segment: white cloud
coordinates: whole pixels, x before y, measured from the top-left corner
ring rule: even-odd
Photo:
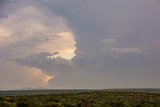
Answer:
[[[0,89],[20,89],[24,87],[28,87],[29,86],[34,88],[39,87],[50,87],[48,83],[49,80],[53,78],[53,77],[47,75],[43,73],[40,69],[28,67],[18,65],[14,63],[4,62],[2,63],[0,63],[1,72],[0,73],[1,82],[0,83]]]
[[[69,27],[66,20],[62,17],[57,15],[52,14],[52,13],[45,10],[41,9],[38,7],[30,5],[27,5],[21,9],[17,9],[10,15],[8,17],[1,20],[0,31],[0,38],[3,42],[4,43],[0,43],[0,48],[5,45],[6,46],[12,50],[12,55],[14,56],[18,56],[19,58],[24,57],[26,57],[32,54],[46,52],[51,53],[58,52],[60,57],[67,59],[72,59],[75,55],[76,45],[75,47],[76,42],[74,37],[74,33]]]
[[[76,46],[75,35],[71,28],[68,26],[67,21],[66,19],[58,15],[56,15],[50,11],[46,9],[42,8],[38,5],[34,5],[34,2],[33,5],[26,5],[18,7],[15,6],[14,9],[7,14],[7,17],[1,19],[0,30],[0,66],[1,70],[0,75],[1,80],[0,83],[0,89],[11,89],[27,87],[34,87],[32,88],[41,87],[49,87],[48,81],[52,78],[53,78],[55,74],[51,73],[51,76],[43,73],[48,73],[37,67],[31,67],[23,66],[23,64],[16,65],[19,63],[12,59],[24,59],[34,54],[48,53],[48,55],[52,55],[52,54],[57,52],[58,57],[62,58],[63,59],[71,60],[75,55]],[[49,56],[50,60],[55,56],[53,55],[54,56]],[[2,61],[5,61],[5,63],[1,64]],[[47,56],[45,56],[46,58],[47,60]]]

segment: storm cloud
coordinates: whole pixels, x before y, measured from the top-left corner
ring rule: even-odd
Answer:
[[[1,89],[10,89],[28,87],[33,87],[32,83],[36,83],[34,86],[40,87],[41,86],[47,88],[160,88],[158,84],[160,73],[160,56],[159,58],[160,50],[160,17],[159,13],[160,9],[160,4],[159,0],[112,0],[84,0],[80,1],[70,0],[23,0],[23,2],[19,0],[9,0],[1,3],[0,16],[0,66],[1,70],[0,75],[4,75],[9,78],[13,72],[15,78],[20,77],[19,79],[0,79],[0,85]],[[31,79],[24,80],[29,82],[23,83],[19,82],[23,76],[35,76],[35,72],[37,72],[39,76],[30,83]],[[15,69],[8,70],[5,68],[13,68]],[[18,76],[20,71],[23,75]],[[7,87],[4,85],[10,83]],[[14,86],[17,82],[19,84]],[[1,62],[5,62],[5,65]]]

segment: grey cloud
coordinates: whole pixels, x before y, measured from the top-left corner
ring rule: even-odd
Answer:
[[[134,54],[132,55],[140,54],[144,51],[138,48],[130,48],[126,47],[120,48],[115,47],[111,47],[106,50],[107,51],[110,53],[112,54],[110,55],[115,54],[123,54],[121,55],[126,54]]]
[[[46,57],[53,54],[46,52],[35,53],[31,54],[25,58],[21,58],[14,60],[18,64],[29,67],[34,67],[40,69],[45,73],[56,77],[50,80],[50,84],[55,88],[96,88],[100,88],[143,87],[160,87],[157,84],[160,69],[159,66],[160,62],[159,56],[160,50],[159,52],[158,42],[160,35],[159,31],[160,25],[159,21],[160,17],[159,13],[160,9],[160,5],[158,0],[153,1],[149,0],[98,0],[83,0],[79,1],[71,0],[38,0],[34,2],[31,0],[16,4],[22,6],[28,4],[34,5],[44,9],[48,18],[52,14],[60,16],[67,20],[67,24],[75,33],[76,40],[77,44],[76,56],[71,60],[66,60],[62,58],[57,58],[49,59]],[[47,42],[49,37],[43,39],[40,35],[41,40],[36,38],[36,42],[32,38],[25,42],[27,47],[35,44],[39,44],[39,40]],[[113,58],[112,55],[116,53]],[[9,3],[12,5],[12,2]]]
[[[75,72],[80,72],[85,74],[86,70],[91,73],[95,72],[99,73],[102,71],[108,73],[113,73],[113,77],[117,77],[121,72],[122,75],[126,75],[130,77],[141,74],[144,80],[148,78],[144,74],[149,73],[146,75],[151,75],[150,72],[157,73],[159,76],[158,70],[159,66],[152,67],[155,63],[159,64],[160,62],[155,60],[158,56],[157,56],[159,52],[153,51],[151,45],[159,38],[157,30],[159,25],[159,17],[158,13],[159,9],[159,4],[157,4],[157,1],[144,0],[138,1],[128,0],[122,1],[104,1],[106,0],[97,1],[63,1],[58,4],[57,2],[58,6],[53,6],[45,4],[55,11],[56,14],[60,14],[68,20],[70,25],[72,26],[77,35],[76,36],[78,50],[76,52],[77,56],[73,59],[74,63],[74,66],[78,66],[79,69],[75,70]],[[106,48],[110,49],[113,54],[113,46],[117,53],[117,51],[121,53],[128,53],[131,54],[124,57],[120,56],[116,57],[113,57],[101,51]],[[58,77],[57,83],[55,78],[55,84],[58,84],[60,82],[65,84],[65,83],[69,84],[71,80],[70,81],[69,76],[73,74],[62,74]],[[101,41],[107,38],[114,38],[116,41],[111,45],[106,47]],[[59,79],[61,76],[65,78],[64,81]],[[105,83],[108,79],[103,76]],[[88,76],[89,79],[95,77],[95,76]],[[137,47],[135,48],[128,48],[130,47]],[[131,79],[132,83],[136,85]],[[120,46],[122,48],[116,48]],[[139,80],[141,80],[139,76]],[[73,86],[76,84],[72,84]],[[53,82],[54,85],[54,79]]]
[[[59,73],[63,73],[65,72],[69,74],[75,72],[77,68],[73,61],[64,59],[59,57],[57,58],[55,58],[51,59],[46,57],[51,55],[53,55],[46,52],[45,53],[35,54],[32,55],[24,59],[14,60],[20,64],[30,67],[33,67],[41,69],[43,72],[53,76],[57,75]]]

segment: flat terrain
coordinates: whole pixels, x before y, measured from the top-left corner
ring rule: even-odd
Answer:
[[[112,90],[42,90],[32,91],[34,90],[26,91],[8,91],[8,95],[4,95],[7,94],[7,91],[1,91],[0,94],[1,94],[0,101],[0,107],[160,107],[160,96],[159,89],[120,89],[122,90],[116,89]],[[13,92],[12,94],[11,96],[11,92]]]

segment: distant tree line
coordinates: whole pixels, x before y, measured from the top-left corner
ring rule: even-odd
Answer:
[[[86,92],[76,93],[58,94],[40,95],[36,95],[14,96],[10,96],[0,97],[0,107],[160,107],[160,94],[143,93],[139,92],[110,92],[100,91],[97,91],[93,92]]]

